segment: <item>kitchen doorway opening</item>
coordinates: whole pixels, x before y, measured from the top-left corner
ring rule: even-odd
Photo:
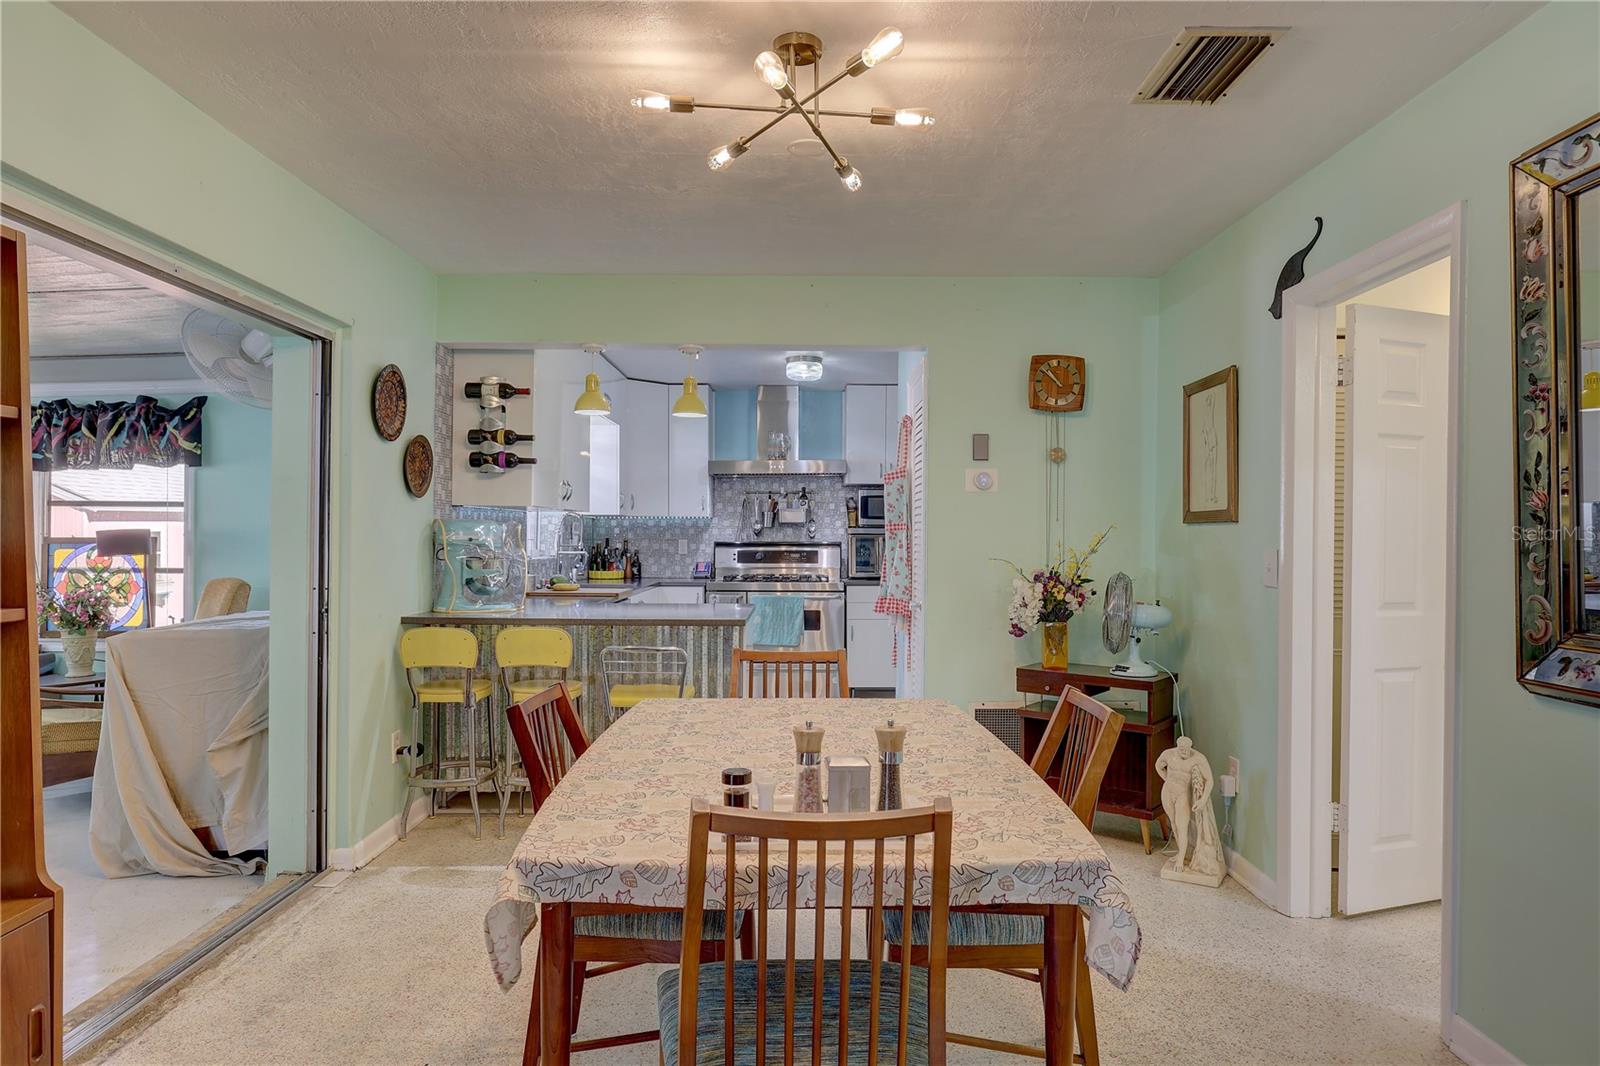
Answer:
[[[328,439],[332,333],[78,218],[32,202],[1,205],[7,224],[21,233],[34,446],[32,557],[45,609],[39,644],[44,793],[41,811],[47,872],[63,889],[59,1003],[67,1056],[85,1049],[149,998],[306,884],[325,866],[326,604],[329,566]],[[92,620],[91,637],[74,636]]]

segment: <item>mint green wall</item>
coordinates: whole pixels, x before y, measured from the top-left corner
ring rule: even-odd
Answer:
[[[1307,266],[1314,274],[1459,201],[1465,201],[1466,277],[1461,385],[1459,663],[1458,1013],[1527,1063],[1600,1062],[1594,1004],[1600,1001],[1600,910],[1595,901],[1600,712],[1529,695],[1514,681],[1511,453],[1512,387],[1507,170],[1511,158],[1594,112],[1600,103],[1600,5],[1558,4],[1544,8],[1196,252],[1161,280],[1159,392],[1155,393],[1159,462],[1159,563],[1179,625],[1172,636],[1183,667],[1186,718],[1198,746],[1216,762],[1235,752],[1243,760],[1237,845],[1244,856],[1272,877],[1276,870],[1277,593],[1261,584],[1262,559],[1278,544],[1281,410],[1281,330],[1266,312],[1283,260],[1310,237],[1313,215],[1323,215],[1327,227]],[[1185,527],[1181,522],[1181,385],[1232,363],[1240,365],[1240,524]]]
[[[1044,555],[1044,482],[1047,417],[1027,410],[1025,372],[1034,352],[1072,352],[1089,360],[1088,398],[1084,413],[1066,418],[1068,538],[1080,546],[1107,523],[1118,526],[1096,563],[1099,576],[1124,568],[1141,583],[1147,574],[1149,546],[1141,535],[1147,500],[1138,475],[1155,440],[1146,398],[1155,389],[1157,282],[1148,279],[522,276],[440,277],[439,336],[448,343],[531,342],[598,336],[615,345],[652,343],[691,334],[706,344],[782,345],[794,342],[793,297],[804,293],[807,345],[928,348],[930,451],[928,515],[927,693],[961,703],[1014,696],[1014,666],[1039,657],[1038,638],[1015,641],[1005,632],[1008,575],[992,556],[1036,564]],[[987,431],[1001,489],[989,495],[967,494],[962,487],[970,434]],[[1074,625],[1074,657],[1104,658],[1093,611]]]
[[[206,583],[211,578],[236,577],[251,583],[250,610],[269,609],[269,546],[271,539],[271,507],[273,411],[241,404],[218,394],[210,397],[204,411],[203,465],[194,471],[191,509],[193,524],[191,608]]]
[[[407,435],[430,430],[436,285],[429,271],[239,139],[59,10],[43,3],[7,3],[0,6],[0,175],[6,199],[28,194],[158,250],[203,277],[210,275],[315,318],[338,330],[334,356],[333,484],[335,584],[331,591],[329,827],[332,847],[350,846],[399,809],[401,777],[387,754],[389,732],[406,724],[406,690],[393,650],[399,616],[422,606],[426,599],[429,502],[406,494],[400,476],[401,444],[382,442],[372,430],[367,409],[372,378],[384,363],[396,362],[413,389]],[[310,571],[302,528],[286,528],[280,545],[274,516],[274,611],[284,608],[275,582]],[[274,464],[275,491],[305,491],[305,472]],[[279,684],[274,670],[273,696],[295,697],[297,686]]]

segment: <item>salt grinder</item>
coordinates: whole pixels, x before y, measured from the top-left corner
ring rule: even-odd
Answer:
[[[901,771],[906,730],[905,726],[896,726],[892,717],[884,725],[875,727],[879,749],[880,775],[877,810],[888,811],[901,809],[903,801],[901,783]]]
[[[795,726],[793,730],[796,750],[796,779],[794,811],[802,813],[820,813],[822,809],[822,789],[821,750],[824,730],[808,719],[803,726]]]

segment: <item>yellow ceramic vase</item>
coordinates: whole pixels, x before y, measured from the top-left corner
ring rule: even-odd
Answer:
[[[1042,664],[1044,668],[1065,670],[1068,665],[1068,647],[1069,635],[1068,624],[1063,622],[1042,624]]]

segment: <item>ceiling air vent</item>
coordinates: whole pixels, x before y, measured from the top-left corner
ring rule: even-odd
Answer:
[[[1141,85],[1133,103],[1187,103],[1210,104],[1221,98],[1247,68],[1287,30],[1282,27],[1189,27],[1182,32]]]

